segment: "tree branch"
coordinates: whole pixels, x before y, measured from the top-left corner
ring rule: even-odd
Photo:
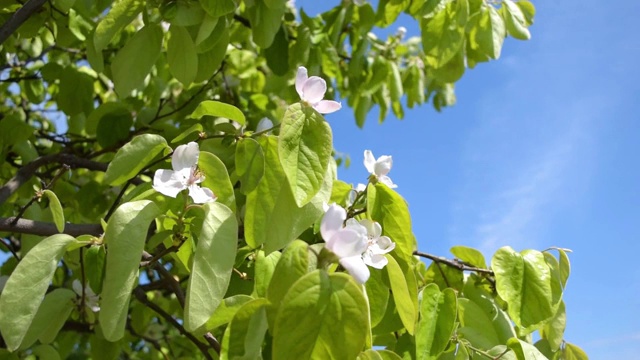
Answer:
[[[6,218],[0,218],[0,231],[46,236],[54,235],[59,233],[55,225],[56,224],[25,219],[20,219],[14,224],[15,217],[10,217]],[[103,232],[101,224],[74,224],[66,223],[63,233],[76,237],[84,234],[98,236]]]
[[[467,265],[463,262],[457,259],[451,260],[445,258],[422,252],[418,251],[413,251],[415,252],[412,254],[429,259],[439,264],[443,264],[457,269],[461,271],[474,271],[474,272],[487,274],[493,276],[494,272],[488,269],[479,268]]]
[[[41,8],[47,0],[28,0],[24,5],[13,14],[9,20],[4,23],[0,29],[0,44],[4,43],[24,22]]]

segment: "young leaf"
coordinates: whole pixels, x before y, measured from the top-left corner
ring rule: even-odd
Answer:
[[[412,231],[411,219],[406,201],[397,193],[385,185],[379,183],[374,186],[369,184],[367,192],[367,214],[371,219],[380,223],[382,227],[383,234],[390,237],[396,244],[395,253],[406,262],[410,262],[417,245],[415,237]]]
[[[104,236],[104,240],[108,247],[105,275],[103,286],[101,308],[99,315],[99,322],[106,339],[113,342],[123,338],[131,294],[138,280],[138,271],[149,225],[152,220],[159,215],[160,211],[153,202],[146,200],[141,200],[124,204],[119,206],[108,221]]]
[[[536,325],[552,317],[555,313],[552,302],[551,272],[542,253],[532,250],[526,250],[521,253],[517,253],[510,247],[503,247],[496,252],[491,262],[491,266],[495,273],[497,293],[508,303],[508,313],[517,325],[526,328]]]
[[[565,345],[563,349],[562,350],[562,355],[564,360],[587,360],[589,359],[586,353],[579,346],[569,343],[565,343]]]
[[[397,354],[389,350],[376,350],[370,349],[358,355],[357,360],[402,360],[402,358]]]
[[[530,33],[528,29],[528,21],[521,9],[516,3],[511,0],[504,0],[503,3],[504,7],[503,10],[503,14],[505,14],[506,20],[506,28],[509,34],[513,37],[517,39],[523,40],[527,40],[531,37]]]
[[[260,145],[254,139],[248,138],[239,139],[236,149],[236,156],[235,160],[236,168],[236,174],[240,177],[241,185],[241,189],[245,194],[250,192],[257,187],[265,172],[265,163],[264,154]]]
[[[464,42],[465,27],[466,21],[462,22],[459,20],[467,20],[458,16],[459,11],[457,1],[453,1],[448,3],[444,9],[437,12],[434,17],[420,20],[420,26],[422,34],[422,42],[427,62],[432,66],[437,68],[442,66],[452,59],[462,46]]]
[[[528,360],[546,359],[546,357],[533,345],[521,340],[517,338],[510,338],[507,343],[508,348],[512,349],[516,355],[517,359]]]
[[[49,200],[49,207],[51,211],[54,223],[59,233],[63,233],[65,225],[65,221],[63,209],[59,200],[55,193],[50,190],[44,190],[43,193]]]
[[[222,300],[227,290],[233,268],[237,245],[238,225],[234,214],[228,207],[216,202],[204,204],[204,218],[201,229],[193,231],[197,234],[198,241],[187,289],[184,313],[185,318],[184,325],[188,331],[193,331],[203,326],[212,315]]]
[[[387,272],[392,293],[400,317],[408,333],[412,335],[415,333],[415,328],[418,317],[417,310],[414,304],[414,300],[411,295],[412,291],[409,289],[407,280],[398,262],[391,256],[387,254],[388,263],[385,268]]]
[[[141,170],[151,162],[158,154],[162,153],[165,149],[169,148],[166,141],[162,136],[154,134],[144,134],[135,137],[129,142],[119,149],[113,159],[109,164],[103,180],[105,184],[116,186],[124,183],[135,176]]]
[[[254,292],[257,297],[266,297],[267,289],[273,276],[276,267],[281,257],[282,253],[278,252],[277,251],[265,256],[264,251],[258,250],[256,254],[255,267],[255,279]],[[281,279],[277,280],[281,282]]]
[[[320,189],[329,164],[332,150],[332,133],[330,127],[319,113],[308,106],[297,103],[290,106],[286,111],[281,125],[280,136],[278,145],[279,157],[296,203],[300,208],[308,203]]]
[[[480,268],[487,268],[485,259],[483,255],[479,250],[472,248],[459,245],[461,246],[454,246],[449,250],[455,257],[467,263],[472,266]]]
[[[212,330],[222,325],[229,323],[233,318],[238,310],[246,303],[254,299],[250,296],[241,294],[239,295],[235,295],[224,299],[220,304],[211,317],[206,323],[204,327],[205,330],[208,331]]]
[[[324,271],[316,270],[299,279],[290,289],[282,302],[275,324],[272,355],[274,360],[287,359],[355,359],[364,346],[369,327],[367,305],[361,289],[349,274],[339,273],[328,274]]]
[[[552,351],[554,352],[558,350],[562,344],[564,337],[564,333],[566,326],[566,313],[564,301],[561,301],[557,311],[553,318],[546,323],[540,330],[540,334],[542,338],[547,340]]]
[[[452,289],[448,288],[441,292],[435,284],[429,284],[422,290],[422,299],[420,309],[420,320],[416,334],[416,349],[417,359],[421,360],[426,359],[437,359],[440,354],[445,350],[450,341],[456,323],[457,305],[457,298],[455,293]]]
[[[229,104],[217,101],[210,100],[206,100],[201,102],[190,116],[195,119],[200,119],[205,116],[221,117],[236,121],[241,125],[245,125],[246,119],[244,115],[241,110],[234,106]]]
[[[145,78],[151,70],[161,52],[163,32],[159,25],[150,24],[145,26],[133,35],[123,48],[119,50],[111,64],[112,79],[114,83],[116,92],[121,98],[128,96],[131,91],[142,85]]]
[[[0,297],[0,332],[9,350],[14,351],[19,347],[31,324],[42,301],[44,295],[50,283],[59,262],[69,245],[76,241],[74,237],[64,234],[57,234],[43,240],[30,250],[19,263],[7,281]]]
[[[309,251],[308,244],[301,240],[293,240],[285,249],[281,257],[274,270],[272,278],[277,279],[268,284],[266,296],[270,303],[267,312],[269,323],[269,328],[273,331],[277,313],[283,299],[292,285],[308,272],[308,253]]]
[[[225,205],[233,211],[236,209],[236,204],[234,191],[226,168],[223,162],[215,155],[209,152],[201,151],[198,162],[198,166],[205,176],[205,180],[200,184],[204,187],[210,188],[217,198],[217,202]]]
[[[245,303],[237,312],[231,321],[224,334],[222,345],[222,351],[220,355],[220,360],[241,359],[261,359],[262,345],[267,328],[266,306],[268,302],[264,297]]]

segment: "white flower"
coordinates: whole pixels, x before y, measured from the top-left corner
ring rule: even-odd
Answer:
[[[267,117],[263,117],[259,122],[257,125],[255,132],[261,132],[267,130],[272,129],[274,125],[272,121],[268,118]]]
[[[354,223],[357,223],[365,228],[367,232],[367,248],[363,255],[363,260],[365,264],[378,269],[382,269],[388,262],[384,254],[391,252],[395,248],[395,244],[388,236],[381,236],[382,232],[382,229],[379,223],[373,221],[368,219],[363,219],[358,222],[356,219],[349,219],[347,222],[347,227]]]
[[[332,204],[326,210],[320,228],[322,236],[326,243],[326,248],[334,253],[339,259],[339,263],[354,277],[357,282],[362,284],[367,281],[370,275],[367,265],[381,269],[387,264],[387,258],[383,255],[395,249],[395,244],[386,236],[381,236],[381,226],[376,222],[366,219],[361,220],[349,219],[344,226],[347,215],[346,210],[338,205]]]
[[[153,181],[153,188],[157,191],[167,196],[176,197],[178,193],[185,189],[189,189],[189,196],[193,199],[194,203],[205,203],[215,201],[216,198],[211,190],[207,188],[201,188],[198,184],[204,181],[204,176],[197,168],[199,153],[198,143],[192,142],[187,144],[178,146],[174,151],[172,157],[172,163],[173,171],[162,169],[156,171]]]
[[[391,169],[392,165],[392,157],[385,155],[381,156],[376,160],[370,150],[364,150],[364,165],[371,175],[375,175],[378,181],[386,185],[391,188],[398,188],[387,175]]]
[[[341,108],[341,104],[338,102],[330,100],[323,100],[327,87],[325,80],[317,76],[308,77],[307,68],[300,66],[298,70],[295,83],[296,90],[303,102],[305,102],[311,106],[317,111],[322,114],[326,114],[334,112]]]
[[[84,288],[84,297],[85,305],[89,308],[94,312],[100,311],[99,300],[99,296],[95,294],[88,284]],[[73,281],[72,286],[74,291],[78,296],[82,297],[82,283],[77,279]]]
[[[402,26],[400,26],[399,28],[398,26],[397,32],[396,34],[399,39],[403,39],[407,32],[407,31],[406,27]]]

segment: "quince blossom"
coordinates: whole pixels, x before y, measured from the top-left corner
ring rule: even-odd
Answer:
[[[327,208],[320,227],[321,234],[326,243],[326,248],[332,252],[339,258],[339,262],[355,279],[358,283],[363,284],[368,280],[370,273],[367,265],[380,269],[387,265],[387,260],[383,255],[395,249],[395,245],[387,236],[380,236],[382,227],[377,223],[366,219],[359,222],[354,219],[349,219],[344,226],[347,215],[346,210],[339,205],[333,204]]]
[[[364,150],[364,165],[371,175],[374,175],[378,181],[386,185],[390,188],[398,188],[387,175],[391,169],[392,165],[392,157],[385,155],[381,156],[376,160],[370,150]]]
[[[201,187],[198,184],[204,181],[204,175],[199,171],[197,167],[199,155],[199,145],[193,141],[187,144],[178,146],[174,151],[172,157],[172,164],[173,170],[169,170],[161,169],[156,171],[153,181],[153,188],[157,191],[167,196],[176,197],[178,193],[185,189],[189,189],[189,196],[193,199],[194,203],[205,203],[215,201],[216,198],[211,190],[207,188]]]
[[[86,285],[84,289],[84,297],[85,305],[89,308],[94,312],[100,311],[99,300],[99,296],[95,294],[89,285]],[[72,282],[72,287],[74,291],[78,296],[82,297],[82,285],[80,281],[76,279]]]
[[[306,68],[302,66],[298,68],[295,84],[296,90],[302,101],[308,104],[321,114],[326,114],[334,112],[341,109],[341,104],[338,102],[330,100],[323,100],[327,87],[325,80],[317,76],[308,77],[308,73]]]

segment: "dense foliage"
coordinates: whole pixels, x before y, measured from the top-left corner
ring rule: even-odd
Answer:
[[[530,2],[475,0],[380,0],[375,8],[367,1],[345,1],[315,17],[283,0],[53,0],[1,1],[0,146],[0,249],[4,254],[0,274],[0,358],[193,359],[587,359],[582,349],[564,341],[565,309],[562,297],[570,270],[567,249],[527,250],[499,249],[488,263],[480,251],[462,246],[452,247],[453,260],[418,251],[407,203],[393,188],[390,157],[365,153],[363,174],[369,184],[354,186],[336,179],[341,160],[333,154],[332,129],[322,114],[352,109],[359,127],[375,107],[382,122],[390,111],[401,119],[406,109],[429,102],[438,110],[455,102],[454,85],[467,69],[499,57],[505,36],[528,40],[535,9]],[[385,39],[372,33],[394,24],[402,12],[418,21],[422,36],[407,38],[403,27]],[[342,104],[332,101],[339,94]]]

